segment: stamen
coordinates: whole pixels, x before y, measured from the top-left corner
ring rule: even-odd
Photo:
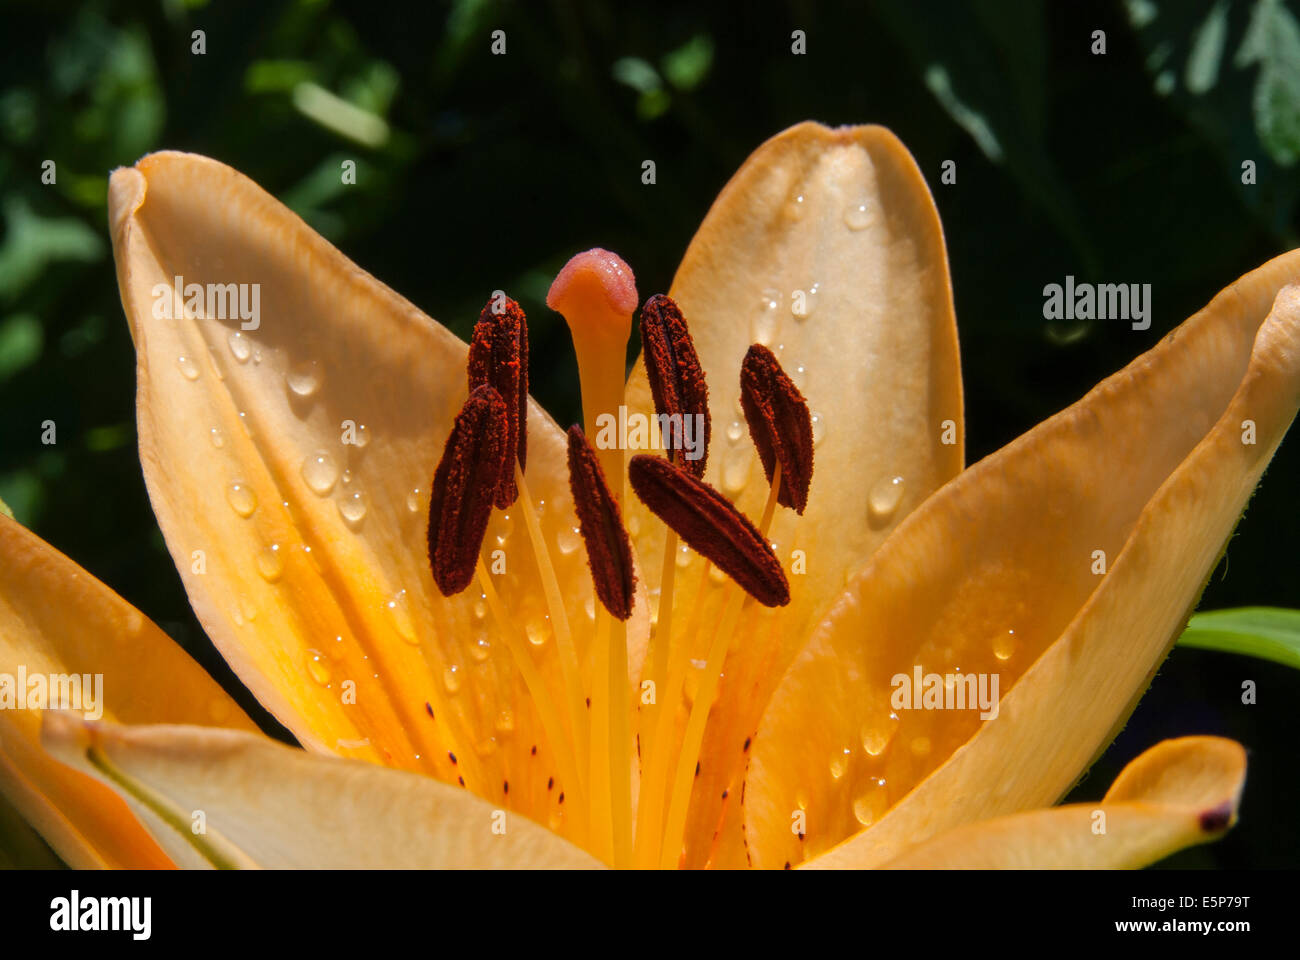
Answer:
[[[589,436],[597,437],[602,415],[618,418],[619,408],[623,403],[627,343],[631,328],[631,318],[638,301],[633,273],[625,262],[615,254],[598,247],[573,257],[557,276],[548,293],[547,305],[564,316],[571,332],[578,361],[585,430]],[[599,450],[599,457],[608,477],[622,477],[623,452],[613,447]],[[622,500],[620,488],[615,494]]]
[[[526,431],[528,396],[528,335],[525,313],[514,300],[503,297],[491,299],[483,309],[475,326],[469,349],[467,369],[469,391],[486,384],[495,388],[505,402],[507,410],[507,450],[514,452],[521,468],[526,466]],[[518,495],[513,469],[509,467],[503,476],[496,495],[495,506],[504,509],[510,507]]]
[[[630,541],[622,522],[619,507],[608,486],[595,453],[579,426],[573,425],[568,432],[568,460],[571,490],[580,525],[580,532],[586,548],[596,594],[606,609],[619,620],[626,621],[631,615],[635,590],[635,582]]]
[[[648,300],[642,310],[640,329],[647,375],[657,414],[668,417],[668,423],[680,432],[677,445],[669,450],[668,459],[700,480],[704,475],[711,428],[706,380],[685,320],[676,303],[666,295],[655,295]],[[682,443],[687,417],[699,417],[703,428],[701,456],[690,460]]]
[[[776,464],[780,463],[782,476],[777,502],[802,514],[806,507],[813,467],[813,450],[811,416],[804,397],[782,368],[773,353],[759,343],[749,348],[742,364],[741,377],[741,401],[751,436],[760,456],[768,481],[772,483]]]
[[[759,530],[720,493],[664,459],[647,455],[636,455],[629,462],[629,478],[636,493],[644,504],[696,551],[707,558],[764,606],[785,606],[790,600],[788,581],[770,546]]]
[[[507,415],[505,402],[493,387],[484,385],[477,388],[471,393],[456,418],[432,483],[428,533],[428,550],[434,581],[445,597],[463,591],[474,578],[475,567],[499,485],[507,463]]]

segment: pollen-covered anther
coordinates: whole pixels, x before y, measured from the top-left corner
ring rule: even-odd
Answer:
[[[711,429],[706,380],[685,319],[678,305],[667,295],[654,295],[642,307],[640,330],[648,381],[658,416],[667,418],[666,426],[661,426],[661,432],[666,433],[670,459],[697,478],[703,478]],[[684,444],[688,417],[697,419],[700,428],[694,434],[702,438],[697,457],[691,459]]]
[[[483,385],[473,390],[455,419],[432,483],[428,535],[428,552],[434,580],[443,595],[451,596],[465,589],[473,579],[479,553],[501,479],[509,463],[507,404],[493,386]]]
[[[507,406],[507,450],[513,452],[522,470],[526,464],[526,449],[528,390],[528,336],[526,316],[517,303],[499,292],[484,307],[475,326],[469,349],[467,369],[469,391],[486,384],[494,387]],[[495,506],[506,509],[515,502],[518,492],[514,477],[513,462],[508,454],[506,467],[496,493]]]
[[[632,612],[636,581],[629,538],[623,525],[618,504],[609,488],[595,452],[578,426],[574,425],[568,430],[568,461],[571,491],[580,526],[580,533],[585,545],[596,594],[608,611],[619,620],[627,620]]]
[[[780,563],[760,531],[719,492],[663,458],[638,454],[629,461],[629,480],[638,497],[689,546],[709,560],[765,607],[785,606],[790,599],[788,582]]]
[[[747,352],[741,368],[741,401],[751,437],[759,454],[767,479],[771,483],[777,463],[781,466],[780,487],[777,493],[777,502],[802,514],[806,508],[813,469],[813,437],[810,411],[803,395],[784,371],[771,351],[759,344],[753,344]]]

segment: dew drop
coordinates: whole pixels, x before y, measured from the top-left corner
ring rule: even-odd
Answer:
[[[778,316],[778,308],[781,298],[780,292],[772,289],[763,290],[760,306],[751,323],[751,340],[768,347],[775,336]]]
[[[276,583],[283,574],[284,564],[282,553],[279,544],[271,544],[259,552],[256,561],[258,571],[264,580],[270,583]]]
[[[801,391],[805,389],[807,381],[807,370],[804,364],[796,364],[791,368],[787,368],[788,375],[792,381]]]
[[[192,381],[197,380],[200,375],[199,368],[193,359],[186,356],[179,356],[177,359],[177,364],[183,376],[188,380]]]
[[[744,434],[744,425],[738,420],[733,420],[728,426],[726,430],[726,438],[732,443],[739,442]]]
[[[874,485],[869,494],[869,509],[871,522],[878,526],[890,522],[900,503],[904,488],[904,479],[900,476],[884,477]]]
[[[301,397],[309,397],[315,394],[321,385],[321,378],[317,362],[313,360],[301,363],[295,364],[286,375],[286,382],[290,390],[295,394]]]
[[[899,716],[892,711],[884,721],[868,723],[863,726],[861,733],[861,740],[864,751],[872,757],[878,757],[885,751],[897,730],[899,723]]]
[[[484,637],[479,637],[470,648],[471,657],[478,662],[483,662],[490,656],[491,648],[491,644],[489,640]]]
[[[709,572],[709,581],[715,585],[721,585],[727,582],[727,576],[722,570],[715,566],[711,566]]]
[[[496,752],[498,744],[495,737],[490,737],[476,743],[474,749],[477,756],[481,758],[485,758],[490,756]]]
[[[584,611],[588,620],[593,622],[595,618],[595,597],[588,596],[584,602]]]
[[[992,648],[994,655],[998,660],[1007,661],[1014,655],[1017,644],[1017,640],[1014,629],[1009,629],[1003,634],[999,634],[993,639]]]
[[[318,496],[328,495],[333,489],[338,477],[338,468],[336,462],[330,454],[321,449],[304,459],[300,470],[302,478],[312,492]]]
[[[556,540],[558,549],[561,555],[567,556],[573,553],[580,546],[580,529],[576,527],[564,526],[558,531]]]
[[[804,196],[801,194],[794,197],[785,204],[784,211],[785,215],[789,220],[797,222],[803,218],[807,206]]]
[[[251,599],[246,596],[241,595],[239,602],[241,611],[244,617],[247,621],[251,621],[255,620],[258,612]]]
[[[367,512],[367,501],[364,492],[355,490],[338,501],[338,511],[350,528],[355,529],[359,528]]]
[[[458,665],[450,665],[443,670],[443,683],[446,690],[449,694],[454,694],[460,689],[461,683],[461,678]]]
[[[829,765],[830,772],[832,779],[837,781],[841,779],[847,771],[849,760],[851,756],[851,749],[846,747],[837,753],[832,755]]]
[[[497,732],[504,735],[513,732],[515,725],[515,721],[513,712],[507,709],[502,709],[498,715],[495,724],[495,728]]]
[[[724,458],[722,477],[722,488],[725,493],[735,495],[743,490],[748,480],[753,460],[753,450],[747,445],[742,445],[727,453]]]
[[[421,492],[420,488],[414,488],[407,496],[406,502],[408,510],[412,513],[418,513],[420,508]]]
[[[371,434],[368,428],[363,424],[358,424],[354,432],[353,445],[359,448],[365,448],[370,442],[371,438]]]
[[[239,331],[232,331],[228,337],[228,345],[231,353],[240,364],[245,363],[252,356],[252,348],[250,340]]]
[[[550,637],[552,631],[549,614],[542,617],[531,619],[525,624],[525,630],[530,644],[535,647],[542,647]]]
[[[691,551],[689,547],[684,544],[678,546],[678,550],[675,561],[678,568],[685,568],[691,563]]]
[[[640,518],[634,514],[626,518],[628,532],[632,537],[636,537],[640,532]]]
[[[318,684],[325,685],[330,681],[330,669],[324,659],[324,655],[320,651],[310,648],[307,652],[308,657],[307,666],[309,673]]]
[[[863,230],[871,224],[875,218],[875,206],[865,201],[857,204],[852,204],[845,210],[844,221],[850,230],[857,231]]]
[[[473,614],[476,620],[485,620],[488,611],[488,607],[485,594],[480,593],[479,597],[475,602],[473,606]]]
[[[219,449],[224,447],[225,441],[224,433],[217,427],[212,427],[210,431],[210,438],[214,447]]]
[[[874,777],[869,779],[867,789],[853,802],[853,809],[855,817],[861,825],[868,826],[875,822],[887,810],[888,796],[887,787],[885,779]]]
[[[825,420],[823,415],[818,412],[812,412],[811,416],[812,440],[814,447],[819,446],[825,436]]]
[[[418,645],[418,639],[410,616],[406,590],[402,589],[392,596],[385,604],[386,609],[400,637],[405,641],[412,644]]]
[[[229,485],[226,492],[227,501],[231,507],[239,516],[247,518],[253,513],[257,505],[257,498],[248,485],[242,482],[234,482]]]

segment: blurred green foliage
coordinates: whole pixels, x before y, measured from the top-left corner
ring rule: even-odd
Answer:
[[[142,608],[233,690],[240,689],[195,622],[150,512],[134,450],[134,355],[119,303],[105,225],[107,172],[157,148],[205,152],[249,174],[359,263],[463,336],[492,289],[507,289],[532,317],[534,391],[562,423],[578,417],[577,377],[566,331],[542,302],[552,276],[572,253],[597,244],[617,250],[635,267],[642,296],[668,289],[678,259],[721,185],[761,140],[800,120],[885,123],[909,145],[935,193],[947,234],[963,349],[970,461],[980,458],[1082,395],[1246,270],[1296,243],[1300,145],[1300,27],[1282,0],[1135,0],[1082,4],[1029,0],[893,0],[871,4],[506,2],[483,0],[398,5],[322,0],[205,3],[200,0],[5,2],[0,95],[0,496],[18,518]],[[1225,842],[1175,857],[1172,864],[1295,865],[1300,855],[1292,799],[1300,790],[1292,730],[1300,676],[1278,665],[1181,648],[1164,667],[1125,732],[1073,796],[1097,798],[1122,764],[1161,737],[1212,731],[1241,739],[1253,752],[1242,823]],[[1294,480],[1300,468],[1300,442],[1293,436],[1280,452],[1207,593],[1205,606],[1296,605]],[[1153,284],[1154,328],[1139,335],[1123,324],[1044,324],[1041,288],[1069,273],[1088,280]],[[1259,684],[1259,704],[1240,706],[1241,680]],[[806,31],[807,55],[791,55],[791,30]],[[356,185],[339,183],[341,161],[356,161]],[[957,184],[939,185],[940,164],[957,163]],[[657,183],[640,182],[643,160],[656,160]],[[44,422],[57,423],[57,444],[40,442]],[[491,54],[494,30],[504,31],[505,56]],[[1096,30],[1105,31],[1106,54],[1092,53]],[[1256,183],[1242,183],[1244,162],[1256,164]]]

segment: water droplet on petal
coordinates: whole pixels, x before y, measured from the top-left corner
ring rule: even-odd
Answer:
[[[722,486],[723,492],[734,496],[743,490],[748,480],[753,460],[753,449],[748,445],[742,445],[726,453],[724,460],[722,474]]]
[[[307,667],[311,676],[318,684],[323,685],[328,683],[331,675],[329,667],[320,651],[310,648],[307,652]]]
[[[871,224],[875,218],[875,208],[873,204],[864,201],[856,204],[852,204],[845,210],[844,221],[850,230],[857,231],[863,230]]]
[[[557,534],[557,547],[561,555],[567,556],[573,553],[579,546],[581,542],[580,528],[564,525]]]
[[[286,382],[290,390],[295,394],[301,397],[309,397],[316,393],[321,383],[321,376],[317,361],[307,361],[293,365],[286,375]]]
[[[825,420],[823,415],[814,411],[810,416],[812,432],[812,440],[814,447],[819,446],[825,436]]]
[[[231,353],[239,363],[246,363],[252,354],[252,342],[239,331],[232,331],[228,337],[228,345]]]
[[[256,563],[259,574],[268,582],[273,583],[279,580],[283,573],[284,563],[281,550],[279,544],[270,544],[258,554]]]
[[[692,555],[689,547],[683,544],[678,546],[678,550],[675,561],[678,568],[686,568],[690,563]]]
[[[525,629],[529,642],[535,647],[539,647],[545,644],[551,635],[552,629],[549,615],[543,615],[542,617],[529,620],[526,624]]]
[[[775,337],[778,314],[776,307],[779,299],[770,299],[764,295],[762,304],[751,321],[751,340],[765,346],[769,346]]]
[[[371,438],[371,434],[368,428],[363,424],[358,424],[354,433],[353,445],[359,448],[365,448],[369,443]]]
[[[419,643],[409,611],[406,589],[401,589],[384,604],[400,637],[405,641],[414,645]]]
[[[239,516],[247,518],[253,513],[257,505],[257,498],[247,484],[242,482],[234,482],[229,485],[226,492],[227,501],[231,507]]]
[[[892,712],[883,720],[863,725],[861,733],[861,740],[864,751],[872,757],[878,757],[885,751],[897,730],[899,723],[899,718],[896,713]]]
[[[413,513],[418,513],[420,509],[421,493],[420,488],[415,488],[408,494],[406,503],[408,510]]]
[[[454,694],[460,689],[461,683],[461,677],[457,665],[452,665],[445,668],[443,674],[443,681],[446,691],[450,694]]]
[[[869,826],[881,817],[887,809],[888,803],[888,794],[886,782],[883,778],[873,777],[869,779],[867,789],[853,802],[853,809],[855,817],[862,826]]]
[[[367,502],[364,492],[357,490],[348,494],[338,501],[338,511],[347,524],[354,530],[359,528],[367,512]]]
[[[312,492],[319,496],[328,495],[334,487],[338,476],[338,467],[333,457],[327,452],[320,450],[304,459],[300,471],[304,481]]]
[[[502,709],[498,715],[495,724],[495,728],[499,734],[508,734],[514,730],[515,726],[514,713],[507,709]]]
[[[491,650],[491,644],[489,640],[484,637],[479,637],[470,648],[472,658],[479,662],[483,662],[489,657]]]
[[[847,747],[832,755],[829,766],[832,779],[837,781],[841,779],[847,771],[849,760],[851,756],[851,749]]]
[[[214,447],[219,449],[223,447],[225,443],[225,437],[223,432],[217,427],[212,427],[210,431],[210,438]]]
[[[179,356],[177,359],[178,366],[183,376],[188,380],[192,381],[197,380],[200,375],[199,368],[192,358],[185,356]]]
[[[1014,655],[1017,645],[1017,639],[1014,629],[1009,629],[1003,634],[999,634],[994,637],[992,645],[993,653],[998,660],[1007,661]]]
[[[744,434],[745,428],[741,421],[737,420],[733,420],[728,426],[726,430],[726,436],[729,441],[733,443],[740,441]]]
[[[869,494],[869,510],[871,523],[878,526],[890,522],[900,503],[904,489],[904,479],[900,476],[884,477],[874,485]]]

